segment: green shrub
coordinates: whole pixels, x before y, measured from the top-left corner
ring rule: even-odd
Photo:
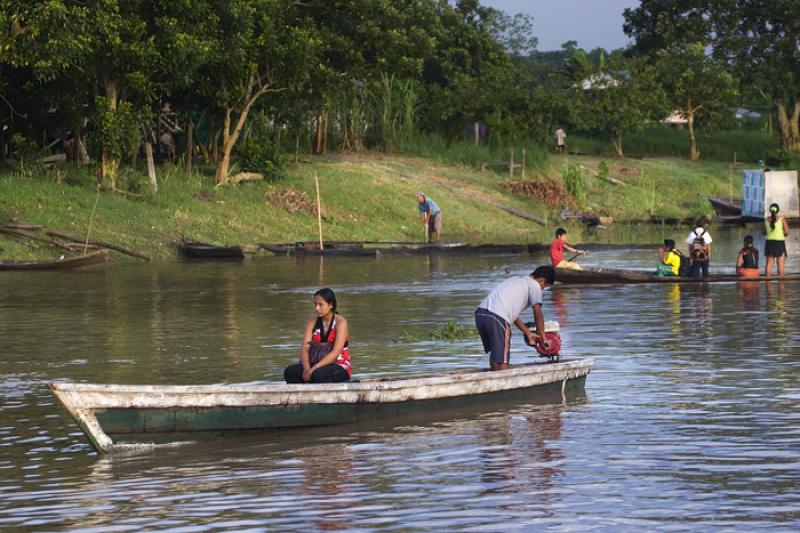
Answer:
[[[73,168],[67,171],[63,181],[67,184],[73,186],[78,186],[90,188],[95,188],[97,181],[97,177],[96,175],[89,166],[80,166],[82,167]]]
[[[16,174],[21,177],[29,177],[40,173],[44,166],[37,161],[43,155],[43,150],[36,142],[25,137],[20,133],[15,133],[10,140],[13,147],[12,154],[14,157],[12,164]]]
[[[584,202],[586,198],[587,179],[577,163],[575,163],[568,166],[564,171],[562,175],[562,182],[564,187],[579,203],[579,204]]]
[[[263,174],[266,180],[277,181],[285,177],[288,157],[277,145],[269,140],[262,137],[251,137],[238,147],[237,153],[238,157],[237,160],[238,168],[247,172],[255,172]]]

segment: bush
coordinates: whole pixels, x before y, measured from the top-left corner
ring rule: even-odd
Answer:
[[[12,136],[11,141],[13,148],[12,153],[14,156],[15,160],[12,164],[17,175],[21,177],[28,177],[38,173],[43,169],[43,165],[37,161],[43,153],[42,148],[34,141],[26,138],[21,133],[17,133]]]
[[[78,186],[92,188],[97,184],[97,176],[91,169],[89,166],[82,166],[80,167],[71,169],[67,171],[63,181],[67,184],[73,186]]]
[[[570,164],[564,171],[562,175],[563,186],[578,202],[580,204],[586,200],[586,189],[587,185],[586,181],[586,177],[581,170],[579,164]]]
[[[243,143],[239,147],[237,151],[238,156],[237,161],[238,167],[243,171],[260,173],[264,175],[266,180],[277,181],[285,177],[288,157],[277,145],[269,140],[262,137],[251,136]]]

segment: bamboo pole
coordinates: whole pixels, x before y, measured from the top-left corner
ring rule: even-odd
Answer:
[[[100,195],[100,190],[99,185],[96,189],[96,198],[90,217],[87,229],[87,232],[84,245],[83,255],[87,255],[89,244],[89,240],[92,224],[97,205],[99,201]]]
[[[323,236],[322,232],[321,211],[321,205],[319,184],[318,177],[316,172],[314,176],[316,189],[317,213],[318,223],[319,239],[319,243],[320,251],[324,250],[323,249]]]

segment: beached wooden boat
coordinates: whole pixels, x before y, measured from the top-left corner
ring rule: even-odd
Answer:
[[[556,282],[568,284],[619,284],[642,283],[698,283],[721,282],[733,282],[740,281],[744,282],[800,280],[800,273],[793,273],[780,276],[745,278],[732,274],[713,274],[703,278],[695,278],[672,276],[657,276],[654,271],[595,268],[585,268],[581,270],[564,269],[558,268],[556,274]]]
[[[98,251],[84,255],[65,257],[54,260],[35,260],[27,261],[5,260],[0,260],[0,270],[50,270],[71,269],[103,263],[109,260],[106,251]]]
[[[240,260],[244,258],[244,252],[241,246],[222,246],[196,241],[186,239],[182,239],[178,246],[182,254],[188,258],[197,259],[217,259]]]
[[[283,383],[182,386],[110,385],[74,383],[53,383],[49,386],[99,452],[145,444],[203,440],[231,434],[346,423],[387,418],[413,412],[427,411],[444,412],[474,399],[478,404],[496,398],[525,400],[546,392],[563,395],[567,391],[581,390],[594,362],[591,358],[569,361],[516,365],[505,371],[472,370],[431,375],[362,380],[344,383],[287,385]]]
[[[734,199],[730,200],[717,197],[708,197],[708,200],[714,209],[716,214],[722,216],[741,216],[742,212],[741,207],[741,199]]]

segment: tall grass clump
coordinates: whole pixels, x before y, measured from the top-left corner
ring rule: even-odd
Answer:
[[[399,151],[435,160],[447,164],[468,166],[477,169],[487,169],[507,174],[511,147],[504,147],[494,146],[488,143],[475,144],[473,140],[464,139],[448,140],[438,134],[428,133],[420,133],[404,141],[399,147]],[[525,148],[525,162],[526,170],[543,171],[547,164],[547,154],[544,148],[533,142],[514,145],[514,163],[521,163],[522,149]],[[515,173],[519,172],[518,168]]]
[[[581,204],[586,200],[587,179],[584,173],[582,172],[579,164],[575,163],[568,166],[564,171],[562,175],[562,182],[565,189]]]
[[[724,131],[698,132],[698,147],[701,159],[707,160],[732,161],[735,153],[737,162],[754,162],[767,159],[779,147],[776,136],[763,131],[738,129]],[[687,130],[660,124],[654,124],[637,133],[632,133],[623,137],[623,148],[626,156],[635,157],[670,157],[687,158],[689,153],[689,142]],[[614,154],[613,146],[604,136],[578,135],[571,136],[568,147],[570,151],[603,156],[610,156]]]
[[[418,109],[418,95],[412,80],[398,80],[392,75],[388,75],[384,73],[381,79],[381,93],[378,99],[378,112],[381,140],[383,147],[388,151],[396,150],[401,144],[412,139],[417,128],[416,114]]]

